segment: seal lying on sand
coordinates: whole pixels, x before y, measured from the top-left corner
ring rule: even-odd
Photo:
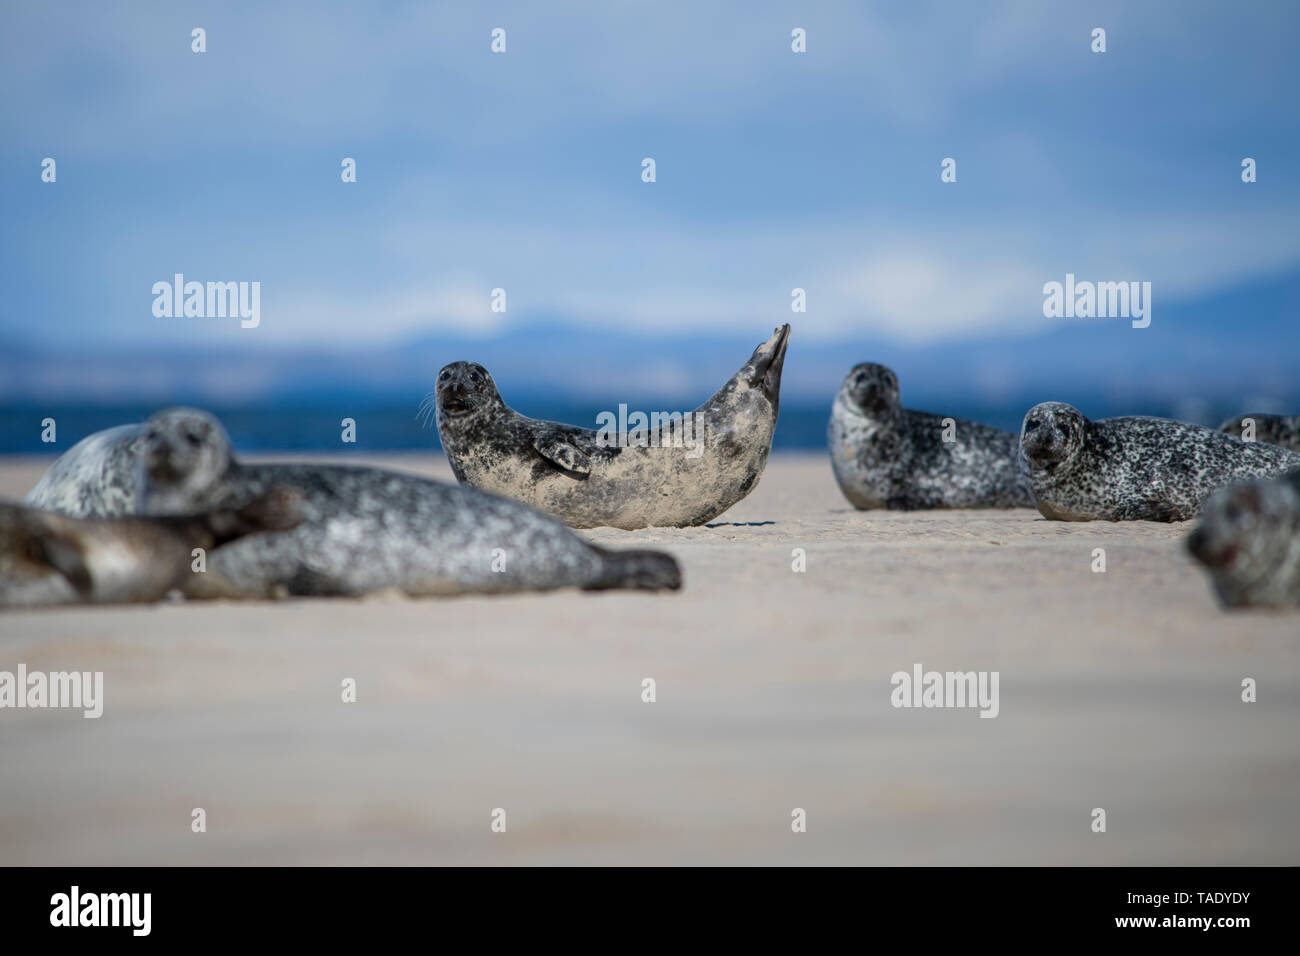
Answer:
[[[1234,485],[1216,492],[1206,502],[1199,525],[1187,539],[1189,551],[1211,574],[1217,595],[1226,606],[1300,607],[1300,469],[1277,478],[1257,480]]]
[[[1247,443],[1226,434],[1201,426],[1153,417],[1120,417],[1093,422],[1065,403],[1048,402],[1033,407],[1025,417],[1020,438],[1020,464],[1037,507],[1046,518],[1065,520],[1132,520],[1181,521],[1196,517],[1205,499],[1216,490],[1236,481],[1273,476],[1300,465],[1300,454],[1259,442]]]
[[[1033,507],[1018,467],[1016,434],[983,424],[902,408],[897,377],[884,365],[863,362],[849,371],[833,404],[827,435],[834,474],[844,496],[858,509],[998,508]]]
[[[574,528],[609,526],[628,530],[654,526],[693,526],[707,523],[746,496],[757,484],[767,462],[778,412],[780,378],[791,327],[784,324],[715,395],[693,412],[670,422],[656,439],[652,427],[618,434],[528,418],[506,406],[486,368],[470,362],[455,362],[443,368],[426,403],[435,402],[438,432],[455,474],[463,484],[512,497],[558,517]]]
[[[102,430],[83,439],[58,458],[26,496],[23,503],[31,507],[52,510],[75,517],[102,517],[132,513],[136,494],[135,481],[137,466],[138,442],[143,429],[138,423]]]
[[[1300,451],[1300,415],[1292,416],[1282,416],[1262,414],[1248,414],[1231,418],[1220,425],[1219,430],[1243,439],[1248,435],[1246,421],[1254,422],[1253,440],[1275,445],[1295,451]]]
[[[307,464],[255,464],[236,461],[224,429],[212,415],[192,409],[174,409],[157,414],[147,422],[141,444],[138,511],[145,514],[172,513],[222,507],[252,499],[274,485],[290,485],[302,493],[303,523],[292,531],[237,541],[215,550],[199,583],[208,589],[200,596],[356,595],[395,587],[411,595],[511,592],[573,586],[590,590],[614,588],[673,589],[681,586],[680,570],[671,555],[649,550],[608,551],[584,541],[558,521],[519,503],[472,489],[376,468]]]
[[[204,575],[193,569],[193,548],[208,551],[255,532],[292,529],[302,520],[297,493],[287,489],[273,489],[237,509],[221,509],[185,516],[84,519],[14,504],[0,503],[0,607],[38,606],[74,603],[156,602],[173,589],[187,590]]]

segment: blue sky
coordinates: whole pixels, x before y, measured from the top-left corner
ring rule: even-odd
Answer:
[[[794,321],[797,345],[868,342],[885,352],[1040,340],[1065,324],[1042,316],[1042,283],[1065,277],[1152,282],[1153,323],[1234,290],[1230,314],[1195,331],[1211,347],[1253,334],[1255,290],[1300,271],[1297,39],[1300,9],[1293,3],[783,3],[257,4],[111,3],[7,5],[0,17],[0,205],[0,341],[36,346],[49,358],[101,348],[381,349],[432,336],[524,341],[556,325],[597,358],[606,337],[645,337],[681,351],[701,330],[758,342],[780,321]],[[236,320],[155,318],[150,287],[178,272],[191,279],[261,281],[262,325],[245,331]],[[1272,317],[1261,326],[1259,348],[1277,374],[1298,368],[1300,326]],[[1149,351],[1148,366],[1173,362],[1144,332],[1104,330],[1109,349]],[[808,313],[791,315],[790,290],[807,289]],[[507,289],[507,316],[489,311],[492,288]],[[357,159],[358,183],[340,182],[341,158]],[[507,30],[507,53],[488,51],[493,27]],[[940,183],[942,158],[957,159],[957,183]],[[792,28],[807,30],[807,54],[790,52]],[[1092,28],[1107,29],[1107,53],[1090,52]],[[1241,183],[1240,161],[1257,160],[1258,183]],[[207,53],[190,52],[190,30],[207,30]],[[57,160],[57,183],[39,181],[44,156]],[[656,159],[657,183],[641,182],[641,159]],[[845,352],[844,365],[876,356]]]

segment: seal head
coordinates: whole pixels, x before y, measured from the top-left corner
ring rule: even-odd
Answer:
[[[229,438],[221,423],[207,412],[192,408],[178,407],[158,413],[146,423],[138,449],[137,512],[147,514],[180,514],[213,502],[222,480],[232,466],[233,454]]]
[[[1077,458],[1084,444],[1088,420],[1075,408],[1065,403],[1050,402],[1037,405],[1027,413],[1022,424],[1020,443],[1020,456],[1029,470],[1051,473],[1068,468],[1069,463]]]
[[[483,366],[473,362],[457,361],[447,365],[439,372],[432,398],[438,409],[448,418],[462,418],[490,409],[503,408],[504,403],[491,376]]]
[[[1276,479],[1265,479],[1236,484],[1215,492],[1205,503],[1199,525],[1186,539],[1188,551],[1212,576],[1217,594],[1226,607],[1300,605],[1300,470]]]
[[[892,369],[876,363],[861,363],[850,370],[842,386],[842,391],[852,408],[868,418],[889,417],[889,413],[899,409],[901,400],[898,380]]]

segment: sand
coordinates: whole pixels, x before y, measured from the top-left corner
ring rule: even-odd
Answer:
[[[322,600],[0,612],[0,669],[104,671],[105,711],[97,721],[68,710],[0,710],[0,864],[1297,864],[1300,852],[1300,614],[1222,612],[1181,544],[1187,525],[1045,522],[1033,512],[856,513],[838,494],[825,456],[775,456],[757,490],[709,529],[588,532],[599,543],[667,547],[683,561],[686,589],[674,595],[560,593],[499,598]],[[1000,714],[985,720],[974,710],[893,708],[890,675],[919,663],[927,670],[998,671]],[[22,496],[46,463],[0,463],[0,496]],[[385,459],[394,466],[448,479],[446,461],[430,456]],[[1258,702],[1241,701],[1241,681],[1258,680]],[[807,833],[791,832],[792,809],[806,810]],[[192,809],[206,811],[206,833],[191,832]],[[341,701],[343,679],[356,679],[357,702]],[[1092,832],[1093,808],[1106,809],[1106,833]],[[805,549],[807,572],[792,572],[792,549]],[[656,702],[642,702],[642,679],[656,680]],[[1105,548],[1107,571],[1093,572],[1093,549]],[[493,809],[505,809],[506,832],[492,832]]]

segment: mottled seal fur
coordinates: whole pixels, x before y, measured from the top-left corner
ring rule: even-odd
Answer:
[[[1300,469],[1274,479],[1262,479],[1233,485],[1215,492],[1205,503],[1200,523],[1187,540],[1189,551],[1211,574],[1216,593],[1225,606],[1300,607]]]
[[[454,362],[440,370],[435,390],[425,401],[435,403],[438,432],[456,477],[461,483],[521,500],[578,528],[607,526],[630,530],[654,526],[697,526],[718,516],[755,489],[766,464],[778,413],[780,377],[791,327],[784,325],[755,350],[749,361],[711,398],[692,413],[692,422],[703,422],[703,452],[693,457],[681,445],[636,446],[636,432],[613,435],[571,425],[527,418],[505,405],[488,370],[472,362]],[[680,442],[680,431],[669,434]]]
[[[1020,464],[1039,512],[1048,518],[1063,520],[1132,520],[1181,521],[1196,517],[1209,494],[1235,481],[1273,476],[1300,465],[1300,454],[1261,442],[1248,443],[1219,431],[1197,425],[1152,417],[1121,417],[1092,422],[1070,405],[1051,402],[1035,406],[1025,415],[1020,438]]]
[[[1229,419],[1219,426],[1219,430],[1244,439],[1246,434],[1246,420],[1254,421],[1254,433],[1253,440],[1275,445],[1295,451],[1300,451],[1300,415],[1286,416],[1259,414],[1246,414]]]
[[[289,595],[355,595],[394,588],[411,595],[491,593],[575,587],[591,590],[614,588],[673,589],[681,585],[680,571],[673,557],[656,551],[609,551],[584,541],[558,521],[520,503],[469,488],[377,468],[308,464],[256,464],[237,461],[221,424],[205,412],[173,408],[147,421],[141,445],[138,512],[148,514],[201,510],[249,500],[273,485],[291,486],[302,494],[303,524],[289,532],[246,538],[217,549],[209,557],[204,596],[265,597]]]
[[[293,490],[276,488],[237,509],[218,509],[199,514],[160,517],[78,518],[16,504],[0,503],[0,607],[21,607],[79,603],[156,602],[174,588],[189,593],[191,584],[203,576],[193,568],[195,548],[208,551],[253,533],[293,528],[302,518],[299,498]]]
[[[827,434],[834,474],[844,496],[858,509],[1006,508],[1033,507],[1017,463],[1017,436],[1013,433],[966,420],[946,417],[901,407],[898,377],[883,364],[861,363],[848,373],[833,403]]]
[[[31,507],[52,510],[76,517],[99,517],[131,513],[136,495],[135,481],[139,438],[142,433],[142,425],[130,424],[103,430],[86,437],[58,458],[26,496],[23,502]]]

